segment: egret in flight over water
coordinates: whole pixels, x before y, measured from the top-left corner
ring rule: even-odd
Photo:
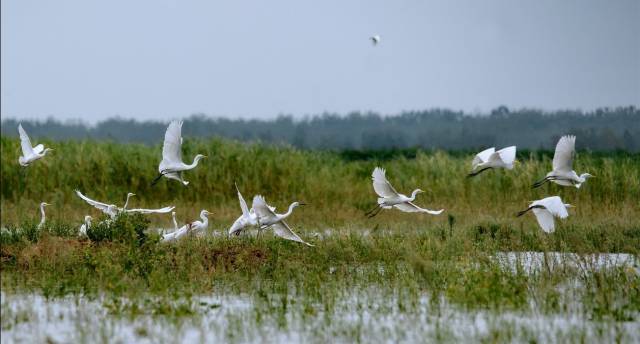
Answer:
[[[298,242],[310,246],[315,246],[306,242],[295,233],[284,220],[292,214],[293,209],[305,203],[294,202],[290,205],[287,212],[283,214],[279,214],[275,213],[275,207],[272,207],[267,204],[263,196],[257,194],[253,199],[252,207],[257,217],[258,225],[262,228],[270,227],[274,229],[274,234],[279,237],[284,239]]]
[[[111,217],[112,219],[116,217],[120,212],[149,214],[154,213],[169,213],[176,207],[170,206],[158,209],[126,209],[130,197],[136,194],[128,193],[126,201],[124,207],[120,208],[113,204],[108,204],[94,200],[89,198],[83,194],[78,190],[76,190],[76,194],[82,199],[89,204],[100,210]]]
[[[404,212],[420,212],[435,215],[439,215],[445,210],[443,209],[435,211],[419,207],[413,203],[417,194],[423,192],[421,189],[415,189],[412,193],[410,198],[397,192],[389,182],[386,177],[386,171],[380,167],[376,167],[372,174],[373,186],[374,190],[379,197],[377,201],[378,205],[373,209],[364,214],[371,218],[375,216],[383,209],[390,209],[394,207]]]
[[[559,196],[553,196],[532,202],[527,209],[519,212],[517,216],[519,217],[532,210],[542,230],[548,233],[555,231],[554,216],[563,219],[568,217],[567,207],[568,208],[573,206],[569,204],[564,204]]]
[[[45,202],[40,203],[41,220],[37,226],[37,229],[41,229],[44,226],[46,218],[45,211],[45,206],[47,206],[52,205]]]
[[[162,153],[163,158],[159,165],[159,175],[152,181],[152,185],[155,185],[163,175],[164,176],[169,179],[179,180],[185,186],[189,184],[189,182],[182,179],[182,171],[190,170],[196,167],[201,159],[205,158],[206,156],[198,153],[194,158],[192,164],[188,165],[182,161],[182,156],[181,145],[183,141],[181,134],[182,121],[172,121],[169,125],[166,131],[165,136]]]
[[[472,172],[467,176],[470,177],[475,176],[489,169],[496,168],[505,168],[510,170],[513,169],[516,153],[516,146],[510,146],[497,151],[496,152],[494,147],[489,148],[477,154],[472,161]]]
[[[567,135],[562,137],[561,137],[556,146],[555,152],[552,165],[553,170],[546,175],[546,177],[541,180],[534,183],[533,187],[536,188],[550,181],[563,186],[574,186],[578,188],[589,178],[594,176],[588,173],[584,173],[579,175],[574,171],[572,166],[575,155],[575,143],[576,137],[572,135]]]
[[[21,166],[25,167],[35,161],[44,157],[48,152],[54,150],[50,148],[44,148],[43,144],[39,144],[34,147],[32,147],[30,139],[23,127],[19,123],[18,130],[21,143],[22,154],[23,155],[19,157],[18,161]]]
[[[242,213],[233,224],[229,230],[227,235],[231,236],[233,234],[240,235],[243,229],[249,226],[253,226],[258,225],[257,216],[253,208],[249,209],[246,203],[237,186],[235,184],[237,192],[240,206]]]

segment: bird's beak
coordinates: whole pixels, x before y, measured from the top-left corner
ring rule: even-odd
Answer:
[[[306,203],[300,202],[299,201],[299,205],[302,206],[308,205]]]
[[[208,156],[204,155],[203,154],[203,158],[208,158]]]

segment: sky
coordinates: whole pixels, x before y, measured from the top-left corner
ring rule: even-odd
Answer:
[[[235,1],[141,0],[92,1],[88,0],[1,0],[0,115],[21,119],[80,119],[91,123],[114,116],[164,120],[199,113],[217,117],[270,118],[283,114],[302,116],[328,112],[345,114],[354,111],[373,111],[385,114],[439,107],[470,112],[487,112],[501,104],[512,108],[569,109],[591,110],[598,107],[640,105],[640,1],[634,0],[522,0],[362,1],[340,0],[239,0]],[[368,38],[375,34],[382,36],[377,47]]]

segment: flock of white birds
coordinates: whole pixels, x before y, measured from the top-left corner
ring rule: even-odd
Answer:
[[[281,238],[312,246],[297,235],[285,221],[293,212],[295,208],[305,204],[297,202],[291,203],[286,213],[280,214],[276,213],[276,209],[268,204],[263,196],[255,195],[250,209],[236,185],[239,202],[242,213],[228,231],[228,235],[239,235],[248,228],[258,228],[259,232],[271,228],[274,234]],[[157,209],[127,208],[130,199],[135,193],[128,193],[124,205],[120,207],[94,200],[77,190],[76,195],[86,202],[109,216],[111,222],[122,213],[160,214],[172,212],[174,228],[167,234],[165,229],[160,230],[163,242],[173,242],[191,233],[205,235],[209,223],[208,217],[212,213],[203,209],[200,214],[201,221],[191,221],[179,227],[173,205]],[[153,180],[152,185],[158,182],[162,177],[179,181],[186,187],[189,183],[182,178],[184,172],[195,168],[205,155],[197,154],[190,165],[182,162],[182,121],[172,121],[166,130],[158,176]],[[396,191],[386,177],[386,170],[376,166],[372,174],[373,188],[378,197],[376,207],[364,214],[370,218],[375,216],[385,209],[395,208],[404,212],[440,215],[445,209],[431,210],[418,206],[414,202],[421,189],[415,189],[409,197]],[[548,181],[564,186],[572,186],[579,188],[589,178],[593,176],[588,173],[578,175],[572,168],[575,152],[575,136],[563,136],[557,143],[552,165],[552,171],[533,185],[535,189]],[[531,202],[528,208],[520,212],[516,216],[521,216],[531,210],[542,230],[552,233],[555,229],[554,216],[563,219],[568,217],[567,208],[572,206],[563,202],[559,196],[552,196]],[[502,168],[512,170],[516,161],[516,146],[510,146],[497,151],[492,147],[477,154],[472,161],[472,172],[467,176],[472,177],[490,169]],[[46,148],[41,144],[33,146],[25,130],[19,124],[18,129],[21,142],[22,154],[19,158],[19,164],[25,167],[42,158],[53,149]],[[92,225],[92,217],[87,215],[79,230],[79,235],[85,236]],[[38,229],[45,224],[45,206],[51,205],[42,201],[40,205],[41,219]],[[371,38],[376,45],[380,37],[375,36]]]

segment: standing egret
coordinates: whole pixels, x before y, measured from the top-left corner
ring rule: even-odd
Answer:
[[[379,35],[373,35],[375,36],[371,36],[370,39],[373,45],[375,46],[380,42],[381,38]]]
[[[43,144],[39,144],[34,147],[32,147],[30,139],[23,127],[19,123],[18,130],[21,142],[22,156],[19,157],[18,161],[21,166],[25,167],[35,161],[44,157],[48,152],[54,150],[50,148],[44,148]]]
[[[546,175],[546,177],[541,180],[534,183],[533,187],[536,188],[550,181],[563,186],[574,186],[578,189],[588,178],[593,177],[590,173],[585,173],[578,175],[573,169],[572,165],[575,154],[575,141],[576,137],[573,135],[567,135],[560,138],[556,146],[555,152],[552,165],[553,170]]]
[[[496,168],[505,168],[510,170],[513,169],[516,153],[516,146],[510,146],[497,151],[496,152],[494,147],[489,148],[477,154],[472,161],[472,172],[467,176],[470,177],[475,176],[489,169]]]
[[[190,183],[182,179],[182,171],[190,170],[196,167],[201,159],[206,157],[205,155],[197,154],[194,158],[193,163],[189,165],[185,164],[182,160],[182,156],[181,145],[183,141],[181,134],[182,121],[172,121],[169,125],[166,131],[162,153],[163,158],[159,165],[159,175],[152,181],[152,185],[155,185],[163,175],[164,176],[169,179],[173,179],[178,180],[186,186]]]
[[[267,204],[263,196],[259,195],[254,197],[252,206],[257,216],[257,221],[260,227],[272,227],[276,235],[284,239],[298,242],[310,246],[315,246],[304,241],[295,233],[292,230],[284,220],[289,216],[290,216],[294,208],[305,203],[294,202],[290,205],[288,211],[284,214],[279,214],[275,213],[275,207],[272,207]]]
[[[172,211],[175,207],[171,206],[158,209],[130,209],[120,208],[113,204],[108,204],[101,202],[93,200],[82,194],[79,190],[75,190],[76,194],[82,199],[89,204],[100,210],[111,217],[112,219],[116,217],[120,212],[149,214],[154,213],[168,213]],[[127,196],[127,200],[124,205],[126,206],[130,197],[135,194],[129,193]]]
[[[376,167],[372,174],[373,186],[374,190],[379,197],[377,201],[378,205],[373,209],[364,214],[371,218],[375,216],[383,209],[390,209],[394,207],[404,212],[420,212],[435,215],[441,214],[445,209],[437,210],[438,211],[421,208],[412,203],[415,199],[417,194],[424,192],[420,189],[415,189],[412,193],[410,198],[397,192],[386,178],[386,171],[380,167]]]
[[[84,223],[80,226],[79,231],[79,236],[87,236],[87,232],[91,225],[91,223],[92,217],[88,215],[84,217]]]
[[[516,215],[519,217],[523,215],[530,210],[534,213],[539,225],[543,231],[549,233],[555,231],[554,216],[563,219],[568,217],[567,207],[568,208],[573,206],[569,204],[564,204],[559,196],[552,196],[532,202],[527,209],[521,211]]]
[[[45,206],[47,206],[52,205],[45,202],[40,203],[41,220],[37,226],[37,229],[42,229],[45,223],[46,218],[45,211]]]
[[[202,221],[194,221],[189,224],[190,230],[195,231],[200,233],[204,233],[208,227],[209,221],[207,216],[212,214],[210,212],[206,210],[202,210],[200,214],[200,219],[201,217]]]
[[[249,209],[246,203],[237,186],[235,184],[237,192],[240,206],[242,213],[229,229],[228,234],[230,236],[233,234],[239,235],[245,227],[250,226],[254,226],[258,224],[257,217],[253,208]]]

